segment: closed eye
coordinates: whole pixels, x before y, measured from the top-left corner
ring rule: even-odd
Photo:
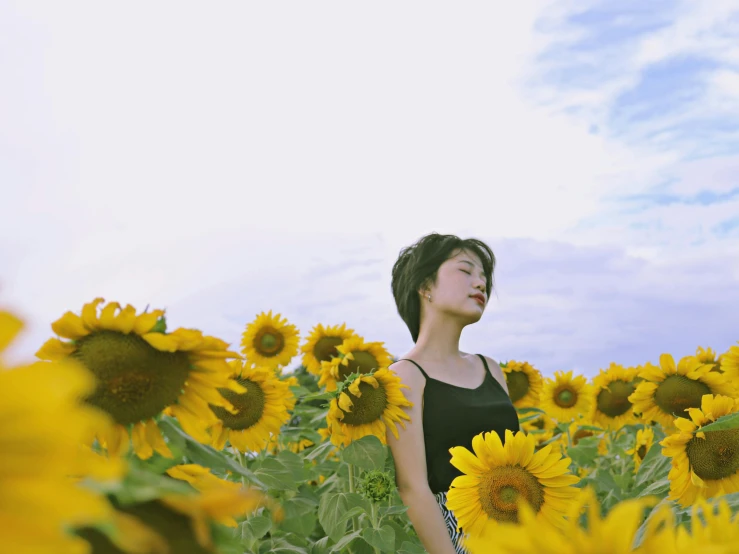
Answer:
[[[460,270],[469,275],[471,275],[471,272],[464,270]]]

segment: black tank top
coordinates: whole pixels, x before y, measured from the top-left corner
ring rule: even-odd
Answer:
[[[461,387],[440,381],[428,376],[421,366],[412,360],[407,359],[419,368],[426,380],[423,396],[422,416],[425,445],[425,450],[429,487],[434,494],[447,491],[455,477],[464,474],[450,463],[451,457],[449,449],[456,446],[463,446],[473,453],[472,440],[474,436],[483,432],[496,432],[504,444],[506,428],[514,432],[520,429],[517,413],[508,395],[498,381],[491,374],[484,356],[477,354],[483,362],[486,371],[484,381],[478,388],[472,389]]]

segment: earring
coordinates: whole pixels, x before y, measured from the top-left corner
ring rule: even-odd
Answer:
[[[431,295],[427,295],[428,301],[431,302]]]

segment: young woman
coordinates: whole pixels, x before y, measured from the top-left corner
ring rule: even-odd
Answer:
[[[406,410],[412,420],[399,433],[398,441],[388,432],[387,439],[395,461],[397,486],[410,520],[429,554],[459,554],[465,552],[460,542],[465,530],[457,531],[457,519],[446,507],[446,496],[453,479],[463,473],[450,464],[450,447],[463,446],[472,451],[472,438],[482,432],[497,432],[503,441],[506,429],[519,430],[517,413],[510,400],[504,376],[500,367],[494,360],[481,354],[469,354],[459,350],[460,334],[465,327],[480,320],[491,292],[495,259],[492,251],[483,241],[433,233],[402,250],[392,270],[392,289],[399,314],[409,328],[415,346],[390,367],[410,389],[404,389],[406,397],[415,405]]]

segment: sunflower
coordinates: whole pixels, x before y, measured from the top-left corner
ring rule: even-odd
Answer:
[[[337,383],[342,381],[349,375],[356,372],[367,373],[384,368],[388,368],[391,363],[390,355],[384,347],[384,342],[365,342],[362,337],[355,335],[350,337],[337,347],[339,355],[330,360],[321,362],[321,376],[318,383],[319,386],[325,386],[327,391],[332,392],[337,390]]]
[[[108,431],[98,433],[98,441],[113,455],[119,455],[128,450],[129,438],[137,455],[144,460],[151,457],[154,451],[171,458],[171,453],[159,430],[154,418],[165,412],[176,417],[186,432],[201,442],[208,442],[206,427],[216,421],[208,407],[209,403],[233,410],[232,406],[216,391],[218,387],[244,391],[236,383],[228,379],[228,367],[225,359],[239,356],[227,350],[228,344],[214,337],[204,336],[201,331],[181,328],[165,334],[166,324],[161,309],[136,315],[135,307],[128,305],[122,309],[116,301],[104,305],[98,317],[97,306],[105,301],[97,297],[93,302],[84,305],[80,316],[68,311],[51,326],[57,335],[71,340],[67,343],[55,338],[48,340],[36,354],[39,358],[48,360],[73,359],[81,363],[95,375],[97,388],[86,400],[110,415],[115,423]]]
[[[242,517],[255,511],[262,506],[273,506],[272,501],[258,490],[239,487],[238,488],[214,487],[197,494],[184,494],[170,495],[135,504],[118,506],[119,513],[141,526],[145,526],[159,537],[167,549],[162,552],[197,554],[213,554],[215,548],[212,530],[212,524],[218,523],[230,527],[238,527],[235,517]],[[75,530],[77,534],[91,545],[91,554],[123,554],[104,533],[94,528],[88,527]],[[272,511],[273,519],[280,519],[283,515],[278,507]]]
[[[638,384],[635,391],[629,398],[633,405],[634,412],[639,413],[644,421],[657,421],[666,429],[674,429],[673,422],[676,417],[688,418],[687,409],[700,407],[702,395],[709,394],[734,395],[734,387],[724,374],[711,371],[711,367],[701,363],[695,356],[685,356],[675,365],[673,357],[666,353],[660,356],[660,367],[652,366],[643,368],[641,376],[646,380]]]
[[[387,428],[398,438],[396,423],[405,428],[404,420],[410,421],[410,418],[402,408],[414,405],[406,399],[401,389],[408,388],[392,370],[382,368],[369,375],[359,375],[335,397],[331,401],[327,417],[328,428],[331,432],[330,438],[333,444],[347,446],[353,441],[368,435],[375,435],[385,445]]]
[[[82,445],[94,430],[109,424],[108,416],[83,402],[82,398],[94,390],[94,377],[79,364],[72,361],[56,362],[41,362],[9,368],[0,363],[0,487],[0,552],[32,552],[79,553],[85,545],[81,540],[65,532],[66,526],[101,523],[110,518],[111,507],[103,496],[80,486],[79,480],[69,478],[92,469],[89,458],[80,458],[85,451]],[[0,353],[11,343],[23,327],[23,323],[12,314],[0,311]],[[116,470],[107,473],[108,466],[103,465],[91,473],[106,479],[121,477],[123,467],[118,464]]]
[[[684,506],[692,504],[698,497],[708,498],[739,491],[739,429],[702,432],[701,428],[722,416],[739,411],[739,401],[726,396],[705,394],[702,398],[700,408],[689,408],[690,419],[676,418],[675,422],[678,432],[670,435],[660,442],[665,456],[672,457],[672,467],[668,475],[670,482],[670,498],[676,500]]]
[[[716,357],[715,351],[709,347],[705,349],[700,346],[698,346],[696,350],[696,354],[695,356],[701,363],[706,364],[711,366],[711,370],[717,372],[722,372],[721,364],[722,360],[722,356]]]
[[[580,420],[571,422],[568,427],[566,432],[561,434],[558,439],[554,443],[558,445],[563,456],[567,456],[568,449],[577,446],[581,439],[592,437],[600,437],[598,443],[597,450],[598,456],[605,456],[608,452],[608,438],[603,429],[595,430],[587,427],[597,427],[593,422],[582,418]],[[587,468],[581,467],[578,474],[582,478],[591,471]]]
[[[568,422],[588,413],[591,401],[588,391],[589,389],[586,378],[582,376],[572,377],[572,371],[566,372],[559,371],[554,374],[555,379],[545,379],[540,402],[540,407],[558,421]]]
[[[219,478],[212,474],[210,470],[198,464],[181,464],[167,468],[166,474],[175,479],[187,482],[195,489],[201,492],[214,489],[224,488],[234,490],[238,489],[242,486],[238,483]]]
[[[587,486],[567,507],[567,518],[563,525],[558,527],[542,521],[528,504],[522,503],[519,510],[520,525],[505,524],[487,528],[483,534],[463,539],[463,545],[472,554],[528,554],[532,552],[543,554],[580,554],[587,553],[620,554],[645,554],[658,551],[641,548],[632,551],[631,546],[635,535],[642,522],[644,509],[657,503],[654,498],[629,499],[616,505],[605,518],[601,518],[601,507],[592,488]],[[587,526],[583,527],[579,523],[581,512],[587,513]]]
[[[733,345],[724,353],[720,356],[721,362],[721,370],[729,375],[731,379],[736,380],[739,376],[739,341],[737,345]]]
[[[571,486],[580,480],[567,472],[571,462],[570,458],[564,458],[550,444],[535,453],[535,439],[520,431],[514,435],[512,431],[505,430],[505,446],[496,432],[482,433],[474,437],[472,443],[474,454],[464,447],[450,447],[451,464],[465,474],[453,479],[447,498],[447,507],[457,516],[458,528],[471,535],[480,535],[487,527],[501,523],[518,523],[518,500],[523,500],[531,505],[538,518],[554,525],[560,525],[568,503],[577,496],[580,490]]]
[[[547,414],[541,414],[539,417],[521,424],[521,429],[531,436],[534,436],[537,442],[537,448],[541,443],[545,442],[554,437],[555,431],[557,427],[556,421]]]
[[[295,398],[289,387],[289,383],[283,380],[269,367],[250,367],[237,360],[229,362],[232,378],[247,391],[243,394],[227,390],[220,391],[235,408],[236,412],[232,413],[218,406],[211,406],[212,411],[217,417],[217,421],[211,429],[213,446],[219,450],[223,448],[227,440],[240,451],[262,451],[270,441],[270,434],[279,434],[281,427],[291,419],[290,411],[295,407]]]
[[[298,352],[299,332],[295,325],[291,324],[278,313],[273,316],[271,309],[268,313],[261,312],[254,321],[248,325],[242,335],[241,350],[248,362],[252,365],[276,370],[282,366],[287,365]]]
[[[321,375],[321,362],[328,362],[339,353],[337,349],[345,340],[355,335],[354,330],[345,328],[346,324],[325,327],[319,322],[311,331],[304,344],[301,348],[303,355],[302,363],[308,372],[315,375]]]
[[[634,471],[637,471],[647,453],[654,443],[654,430],[649,426],[645,426],[644,429],[637,430],[634,447],[625,451],[626,454],[632,455],[635,466]]]
[[[632,405],[628,398],[636,388],[635,380],[638,375],[638,369],[634,367],[625,368],[621,365],[612,362],[607,370],[600,370],[599,374],[593,379],[590,419],[595,423],[609,429],[618,429],[634,420],[633,409]]]
[[[505,376],[510,398],[516,408],[530,407],[534,407],[538,406],[542,387],[542,380],[541,373],[528,362],[518,362],[514,360],[509,360],[505,365],[501,364]]]
[[[314,445],[315,443],[308,439],[302,438],[296,441],[290,441],[283,447],[280,443],[280,435],[272,435],[267,445],[267,449],[269,453],[274,455],[283,450],[288,450],[296,454]]]

